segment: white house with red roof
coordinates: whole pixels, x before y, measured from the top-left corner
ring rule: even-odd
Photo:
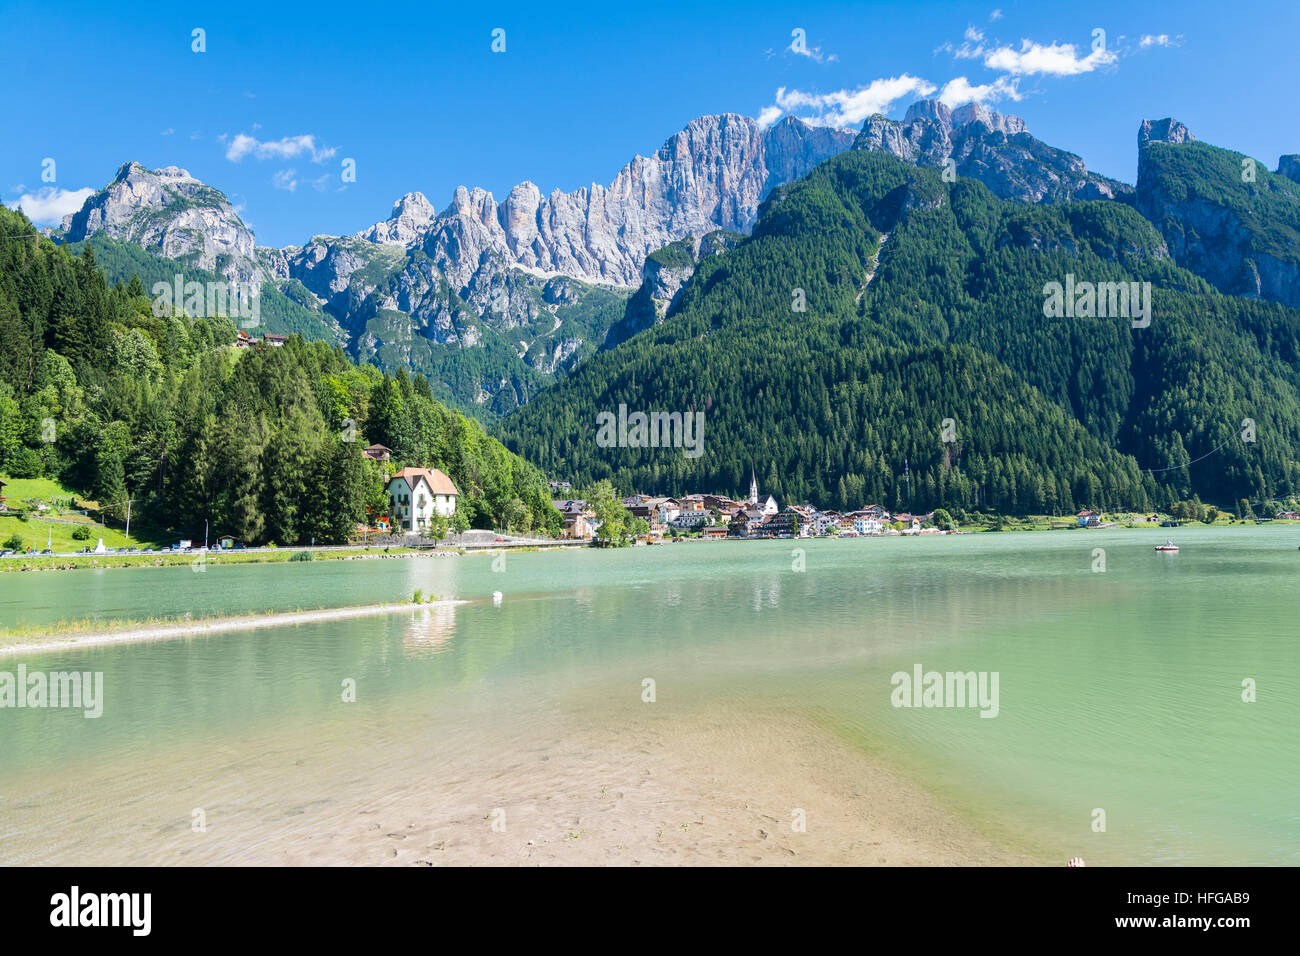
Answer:
[[[414,467],[407,467],[397,472],[388,480],[387,487],[394,532],[415,534],[425,530],[436,514],[448,517],[455,513],[458,491],[450,478],[440,470]]]

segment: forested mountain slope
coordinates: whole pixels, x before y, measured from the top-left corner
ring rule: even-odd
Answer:
[[[1152,507],[1195,494],[1222,501],[1290,492],[1300,476],[1295,454],[1300,433],[1300,312],[1279,305],[1225,296],[1176,265],[1157,229],[1126,203],[1095,201],[1032,206],[999,200],[976,180],[942,181],[940,171],[912,166],[882,152],[856,151],[833,157],[796,184],[776,190],[764,205],[751,237],[729,253],[702,260],[665,322],[600,355],[501,424],[505,444],[573,480],[612,477],[622,485],[669,494],[695,488],[739,492],[755,466],[765,493],[850,508],[871,501],[914,510],[979,503],[1010,512],[1069,512],[1084,507]],[[622,405],[635,410],[704,411],[704,455],[689,459],[680,449],[600,448],[594,416]],[[1127,316],[1047,318],[1045,285],[1073,282],[1152,283],[1150,325]],[[1241,440],[1244,418],[1254,419],[1256,441]]]
[[[0,358],[0,474],[15,477],[53,477],[99,503],[108,517],[120,516],[131,499],[133,523],[173,529],[182,537],[201,536],[206,520],[212,537],[229,532],[245,543],[331,543],[346,540],[369,507],[386,513],[382,468],[360,454],[369,441],[388,445],[404,465],[436,466],[450,475],[461,493],[458,511],[477,527],[559,528],[542,473],[504,449],[477,424],[434,399],[426,380],[352,364],[339,347],[293,337],[282,347],[233,349],[236,327],[229,318],[156,315],[140,282],[109,285],[88,246],[80,256],[39,237],[21,213],[0,211]]]

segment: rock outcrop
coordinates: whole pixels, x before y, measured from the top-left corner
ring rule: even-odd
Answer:
[[[1300,308],[1300,165],[1295,156],[1282,156],[1277,173],[1271,173],[1241,154],[1197,141],[1184,124],[1168,118],[1142,122],[1138,135],[1139,151],[1136,208],[1160,230],[1176,263],[1204,278],[1223,293],[1273,301]]]
[[[424,196],[412,193],[396,203],[391,218],[359,233],[360,238],[421,248],[458,288],[466,285],[487,254],[499,255],[505,262],[545,275],[562,275],[632,288],[641,281],[641,268],[647,254],[687,235],[700,236],[719,229],[746,233],[752,225],[761,201],[774,186],[799,178],[820,162],[850,147],[855,135],[845,131],[814,127],[790,116],[763,130],[753,118],[725,114],[695,119],[650,157],[634,157],[607,186],[596,184],[570,192],[555,191],[546,196],[530,181],[515,186],[501,203],[483,189],[457,188],[447,209],[434,217]]]
[[[692,275],[700,261],[709,256],[721,254],[733,248],[745,236],[720,230],[699,238],[692,236],[677,241],[649,255],[643,265],[641,285],[629,300],[623,318],[611,326],[605,338],[603,348],[612,348],[636,334],[663,321],[676,303],[680,292]]]
[[[945,168],[951,160],[956,175],[977,178],[1001,198],[1029,203],[1069,201],[1075,199],[1113,199],[1130,197],[1132,187],[1089,172],[1080,156],[1050,146],[1033,137],[1020,117],[1004,115],[974,104],[952,110],[937,100],[924,100],[911,105],[901,122],[876,114],[866,120],[853,148],[884,151],[914,164]]]
[[[67,241],[79,241],[99,233],[131,242],[160,257],[171,259],[259,288],[264,275],[254,252],[254,237],[222,193],[192,177],[187,170],[172,166],[150,171],[135,161],[123,164],[107,187],[88,198],[80,211],[63,219],[62,228]]]
[[[1296,154],[1287,154],[1280,156],[1277,174],[1285,177],[1295,182],[1300,183],[1300,155]]]

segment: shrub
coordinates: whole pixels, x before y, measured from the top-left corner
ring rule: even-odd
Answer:
[[[314,553],[310,551],[301,551],[293,554],[289,560],[292,561],[310,561],[314,560]]]
[[[43,477],[44,464],[38,452],[30,448],[22,447],[9,461],[7,471],[12,477],[22,479],[34,479]]]
[[[6,550],[20,551],[24,549],[25,543],[23,538],[19,535],[15,533],[3,543]]]
[[[91,536],[91,532],[89,527],[85,525],[80,525],[71,532],[71,539],[79,541],[85,541],[89,540]]]

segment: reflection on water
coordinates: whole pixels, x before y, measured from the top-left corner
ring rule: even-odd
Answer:
[[[455,616],[456,605],[448,603],[435,605],[415,612],[405,628],[402,640],[402,647],[409,657],[416,657],[439,653],[452,638],[454,634]]]

